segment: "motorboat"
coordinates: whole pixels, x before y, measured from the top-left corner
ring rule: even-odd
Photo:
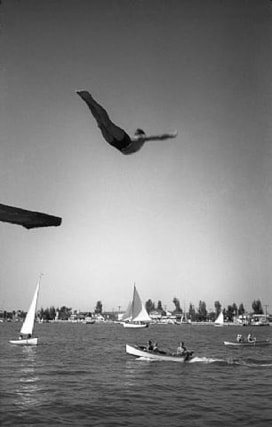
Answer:
[[[193,357],[193,351],[188,350],[186,351],[182,354],[166,352],[159,350],[148,350],[145,346],[133,345],[126,344],[126,353],[139,358],[143,358],[148,360],[169,361],[177,362],[182,363],[191,360]]]
[[[270,344],[269,338],[264,340],[254,340],[250,341],[246,340],[238,342],[239,341],[224,341],[224,345],[228,346],[243,347],[249,347],[262,346],[266,346]]]

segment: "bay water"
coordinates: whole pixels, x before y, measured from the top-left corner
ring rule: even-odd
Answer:
[[[232,348],[224,346],[224,340],[234,340],[238,332],[245,336],[250,332],[259,339],[269,338],[272,343],[272,327],[243,327],[233,326],[217,328],[212,325],[152,325],[148,328],[131,330],[114,323],[87,324],[63,322],[36,324],[35,333],[40,339],[37,347],[16,346],[9,343],[9,339],[17,338],[21,324],[12,323],[0,323],[0,426],[116,426],[137,427],[142,425],[175,427],[200,426],[232,426],[259,427],[272,425],[272,346],[245,348]],[[175,351],[180,341],[184,341],[186,346],[194,351],[195,358],[188,363],[163,362],[140,360],[125,353],[125,344],[144,344],[150,339],[158,342],[160,348]]]

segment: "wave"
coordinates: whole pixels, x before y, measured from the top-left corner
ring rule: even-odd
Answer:
[[[192,364],[193,363],[203,363],[207,364],[214,363],[223,363],[226,361],[223,359],[212,358],[204,357],[199,357],[195,356],[195,357],[188,362],[188,363]]]
[[[199,357],[195,356],[194,358],[189,361],[184,362],[187,364],[203,363],[201,364],[214,364],[226,366],[229,365],[233,365],[249,367],[271,367],[272,365],[272,361],[270,360],[256,360],[248,359],[244,360],[231,358],[226,359],[206,357]],[[134,360],[140,361],[151,362],[172,362],[170,361],[169,361],[154,359],[146,357],[139,357]]]
[[[226,359],[222,359],[203,357],[195,357],[187,363],[191,363],[189,364],[198,363],[211,364],[213,363],[227,365],[236,365],[250,367],[271,367],[272,365],[272,361],[270,360],[245,359],[245,360],[230,358]]]

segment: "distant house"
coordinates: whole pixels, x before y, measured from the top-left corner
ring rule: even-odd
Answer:
[[[120,321],[124,320],[123,319],[123,315],[126,313],[124,312],[118,312],[117,316],[117,320]]]
[[[104,322],[105,320],[105,318],[100,314],[96,314],[93,316],[96,322]]]
[[[154,310],[150,312],[149,315],[152,320],[157,321],[161,319],[162,317],[162,313],[158,311]]]
[[[253,326],[268,326],[269,324],[269,319],[267,315],[263,314],[253,314],[251,318],[251,320],[250,324]]]
[[[235,316],[233,318],[233,322],[234,324],[247,325],[250,323],[250,319],[249,315],[245,314],[237,316]]]

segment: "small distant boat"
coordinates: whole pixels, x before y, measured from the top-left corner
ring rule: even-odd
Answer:
[[[41,275],[37,284],[35,292],[29,309],[20,331],[20,335],[19,339],[15,340],[12,340],[8,341],[12,344],[21,345],[37,345],[38,343],[38,338],[36,337],[32,337],[34,326],[36,310],[39,292],[40,287]]]
[[[135,284],[134,283],[134,288],[132,304],[131,301],[122,319],[123,321],[123,326],[126,328],[138,328],[136,329],[142,328],[146,328],[151,320],[139,295],[136,288]]]
[[[191,321],[189,320],[188,319],[185,310],[184,313],[179,322],[177,319],[175,322],[176,325],[191,325]]]
[[[160,351],[151,351],[147,350],[144,346],[138,346],[136,345],[134,346],[126,344],[126,353],[127,353],[133,356],[142,358],[150,360],[167,361],[172,361],[182,363],[191,360],[193,357],[193,351],[186,351],[185,354],[179,355],[181,354],[176,354]]]
[[[214,327],[215,326],[219,327],[224,326],[224,316],[222,311],[221,311],[218,316],[214,323]]]
[[[247,341],[247,340],[239,342],[235,341],[224,341],[224,345],[228,346],[243,347],[250,347],[261,346],[265,346],[270,345],[270,343],[269,339],[264,339],[266,340],[259,340]]]
[[[88,315],[85,319],[84,323],[87,324],[95,324],[96,322],[96,321],[93,317],[89,316]]]

